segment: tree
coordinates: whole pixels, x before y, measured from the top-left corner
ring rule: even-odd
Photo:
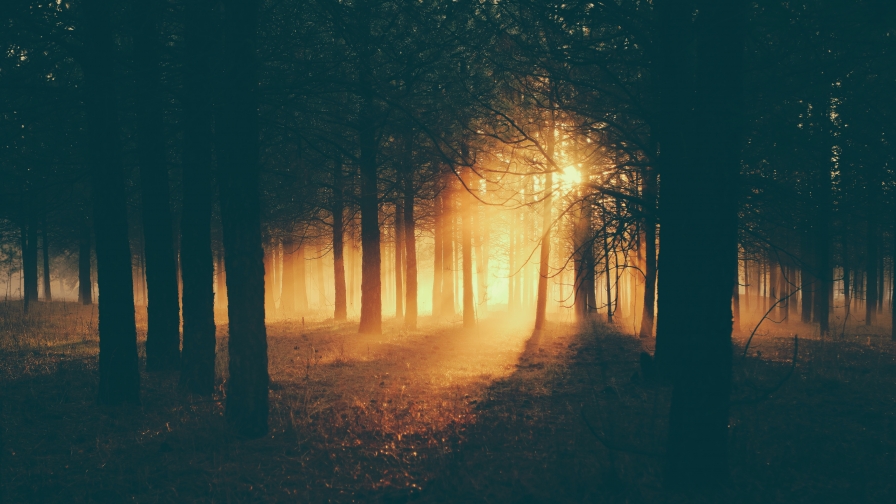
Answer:
[[[83,5],[83,18],[86,55],[82,62],[85,79],[85,98],[88,120],[88,147],[91,172],[97,265],[99,328],[99,384],[98,403],[103,404],[139,403],[139,377],[130,246],[128,240],[128,233],[124,176],[121,160],[114,71],[115,51],[110,19],[111,5],[108,0],[86,0]]]
[[[732,354],[731,341],[732,323],[731,296],[736,264],[737,228],[736,184],[738,179],[740,103],[741,99],[744,8],[742,2],[697,2],[697,18],[692,21],[692,4],[667,0],[657,3],[659,58],[656,70],[660,96],[660,219],[659,312],[656,359],[673,384],[666,458],[666,485],[688,488],[710,486],[727,479],[728,417]],[[688,264],[701,264],[705,281],[693,282]],[[693,300],[701,300],[701,316],[694,316]],[[695,55],[688,54],[689,40],[695,41]],[[694,61],[695,75],[688,75],[689,62]],[[708,229],[713,232],[714,240],[703,239]]]
[[[216,19],[213,4],[206,0],[189,0],[184,7],[185,42],[184,123],[183,211],[181,229],[181,273],[183,281],[183,351],[180,383],[195,393],[210,394],[214,391],[215,367],[214,270],[211,237],[211,226],[213,193],[212,186],[212,73],[210,63],[214,41],[210,27]]]
[[[265,320],[265,286],[259,196],[257,83],[256,54],[258,4],[257,0],[227,0],[225,4],[224,27],[225,81],[222,85],[218,145],[222,145],[223,157],[219,173],[228,301],[229,331],[229,378],[225,411],[228,419],[238,432],[249,437],[261,437],[268,431],[268,365]]]
[[[173,370],[180,366],[180,307],[178,301],[177,276],[171,219],[168,171],[165,160],[165,144],[163,135],[162,98],[160,86],[160,30],[162,7],[162,0],[145,0],[138,3],[136,27],[134,34],[134,62],[137,68],[137,91],[140,97],[137,101],[137,132],[145,255],[146,284],[148,296],[147,317],[146,364],[148,371]]]

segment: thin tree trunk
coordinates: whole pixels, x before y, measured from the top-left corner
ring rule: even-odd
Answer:
[[[545,193],[542,212],[542,234],[539,265],[539,272],[536,303],[535,326],[536,331],[542,330],[545,324],[548,289],[549,264],[551,241],[552,211],[553,199],[553,180],[554,132],[554,125],[553,112],[551,112],[551,119],[548,126],[548,132],[546,136],[546,155],[551,166],[545,173],[544,187]]]
[[[281,300],[280,307],[281,312],[286,316],[291,316],[295,311],[295,285],[294,262],[294,253],[295,245],[291,237],[286,237],[283,242],[282,277],[282,282],[280,300]]]
[[[657,269],[656,238],[656,217],[657,179],[656,169],[652,167],[646,167],[644,173],[644,196],[646,203],[646,217],[644,221],[645,267],[645,286],[641,325],[639,333],[639,338],[650,338],[653,334],[655,313]]]
[[[441,316],[453,317],[455,313],[455,279],[454,228],[455,212],[454,191],[450,184],[454,181],[450,181],[443,194],[442,216],[443,228],[442,250],[443,272],[443,282],[441,295],[442,301]]]
[[[37,239],[36,225],[30,219],[22,227],[21,241],[22,245],[23,283],[23,288],[24,310],[28,311],[30,304],[38,300],[38,278]]]
[[[868,210],[869,212],[869,217],[867,225],[867,235],[866,268],[867,276],[865,314],[865,326],[874,325],[877,308],[878,294],[878,243],[879,237],[876,218],[876,208],[874,208],[874,199],[872,195]]]
[[[298,311],[305,314],[309,309],[309,305],[307,291],[307,283],[305,251],[304,241],[299,247],[294,260],[294,272],[296,280],[296,284]]]
[[[733,324],[733,332],[740,332],[740,304],[739,281],[739,272],[735,266],[735,278],[733,287],[732,300]],[[735,261],[736,265],[740,262],[738,260],[736,256]]]
[[[82,4],[84,24],[84,39],[85,51],[89,56],[83,63],[85,82],[85,96],[88,124],[88,160],[91,170],[97,262],[99,328],[99,374],[98,403],[103,404],[138,403],[140,380],[138,365],[131,256],[128,235],[127,210],[125,182],[121,159],[118,116],[113,66],[116,59],[113,34],[109,17],[113,5],[107,0],[90,0]]]
[[[396,318],[402,318],[404,314],[403,300],[404,296],[403,289],[403,262],[402,260],[404,245],[403,203],[397,199],[395,203],[395,212],[394,216],[395,226],[395,263],[395,292]]]
[[[817,175],[818,181],[817,191],[818,205],[815,230],[815,258],[816,278],[814,295],[816,320],[819,324],[820,334],[829,333],[830,291],[832,284],[831,276],[830,237],[831,191],[829,174],[822,173]]]
[[[265,288],[264,295],[264,302],[266,317],[272,319],[276,311],[274,295],[274,288],[275,282],[273,266],[273,260],[274,252],[272,239],[269,239],[264,242],[263,249],[264,283]]]
[[[594,293],[589,294],[589,289],[593,290],[593,273],[595,268],[593,246],[591,204],[585,199],[580,204],[581,208],[577,224],[575,245],[576,253],[574,283],[574,292],[575,314],[579,321],[585,320],[590,316],[591,310],[590,298],[594,297]],[[589,272],[591,278],[589,282]]]
[[[812,273],[813,253],[811,249],[809,232],[806,229],[801,236],[801,258],[802,262],[801,271],[801,321],[808,324],[812,322],[812,314],[814,287],[814,281]],[[849,293],[845,296],[849,299]]]
[[[42,243],[43,275],[43,280],[44,300],[49,302],[52,301],[50,263],[49,248],[48,235],[46,227],[46,218],[44,217],[42,221],[42,234],[41,238]]]
[[[843,283],[844,305],[845,313],[844,320],[847,320],[851,311],[851,297],[850,286],[851,282],[850,271],[849,250],[848,246],[847,229],[844,229],[842,240],[843,264]],[[805,316],[803,321],[805,322]]]
[[[91,268],[91,231],[88,218],[84,216],[81,222],[79,240],[79,257],[78,261],[79,269],[79,302],[83,305],[91,305],[93,302],[92,291]]]
[[[486,316],[488,308],[488,235],[489,222],[481,217],[482,205],[477,198],[472,204],[470,210],[472,218],[474,234],[474,241],[476,253],[476,274],[478,294],[477,305],[478,315],[480,319]],[[475,190],[473,185],[471,183],[471,190]]]
[[[222,116],[218,130],[223,153],[220,172],[221,206],[227,276],[229,331],[229,375],[225,407],[225,416],[241,435],[259,438],[268,432],[268,408],[269,382],[264,298],[265,284],[259,194],[259,140],[256,57],[258,0],[225,0],[224,40],[225,76],[222,85]]]
[[[462,250],[462,266],[463,296],[463,323],[465,328],[473,328],[476,324],[473,284],[472,245],[472,218],[471,214],[472,202],[469,194],[465,192],[462,197],[466,204],[461,204]],[[466,186],[470,187],[469,179]]]
[[[334,279],[334,295],[335,299],[334,320],[341,323],[347,319],[347,304],[346,281],[344,258],[344,183],[342,162],[338,160],[334,162],[333,173],[334,196],[332,212],[333,216],[333,229]]]
[[[226,271],[225,266],[224,253],[222,249],[217,255],[216,279],[217,285],[217,290],[215,300],[218,308],[226,309],[227,305]]]
[[[325,286],[324,263],[324,251],[322,243],[318,242],[317,247],[315,265],[316,280],[318,296],[319,309],[325,309],[327,301]]]
[[[434,225],[434,253],[433,272],[434,270],[432,293],[432,313],[435,318],[441,315],[442,301],[442,289],[444,270],[443,260],[444,240],[444,235],[443,194],[438,194],[433,201]]]
[[[417,276],[416,233],[414,217],[414,190],[411,170],[409,165],[404,175],[404,213],[406,260],[406,300],[405,327],[412,330],[416,329],[418,313],[418,289]]]
[[[604,273],[606,277],[606,284],[605,289],[607,309],[607,323],[612,325],[613,321],[613,309],[612,286],[612,276],[610,273],[610,250],[607,242],[608,238],[604,236],[603,240],[604,260]]]

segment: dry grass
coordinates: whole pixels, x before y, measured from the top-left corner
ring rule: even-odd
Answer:
[[[0,374],[3,378],[0,471],[3,502],[649,502],[678,500],[662,493],[660,475],[669,389],[641,381],[638,372],[639,341],[596,325],[580,329],[556,324],[537,338],[530,338],[529,321],[486,320],[473,332],[464,332],[457,323],[425,321],[420,331],[406,332],[388,323],[383,337],[357,336],[354,323],[335,325],[325,319],[281,320],[269,325],[271,379],[271,434],[262,440],[243,440],[231,434],[223,419],[223,396],[194,397],[177,390],[175,374],[143,374],[143,401],[141,407],[101,408],[94,404],[97,341],[95,311],[75,305],[41,304],[25,318],[18,303],[0,304]],[[735,358],[735,385],[731,435],[732,481],[706,502],[892,502],[896,469],[896,349],[883,335],[865,334],[842,340],[801,339],[799,361],[791,377],[768,398],[756,401],[788,375],[793,341],[783,332],[756,336],[747,359]],[[219,332],[220,390],[226,378],[226,334]]]

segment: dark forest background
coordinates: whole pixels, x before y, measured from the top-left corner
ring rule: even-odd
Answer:
[[[390,0],[5,0],[0,8],[0,277],[8,322],[52,301],[98,306],[98,382],[92,396],[103,406],[140,403],[142,371],[175,377],[181,391],[222,400],[228,426],[245,439],[268,436],[271,382],[266,322],[335,324],[344,332],[377,335],[451,321],[470,331],[500,316],[524,320],[536,343],[552,323],[605,323],[637,338],[639,379],[670,386],[668,432],[661,463],[666,487],[688,490],[729,478],[730,401],[741,355],[772,326],[788,337],[781,361],[796,365],[801,343],[872,333],[896,341],[893,307],[896,197],[893,141],[896,105],[896,4],[883,0],[747,1],[673,0],[546,1]]]

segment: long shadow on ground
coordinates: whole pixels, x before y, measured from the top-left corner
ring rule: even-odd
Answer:
[[[289,322],[271,325],[271,434],[260,440],[238,439],[223,422],[223,395],[202,399],[179,392],[174,375],[143,375],[143,404],[136,408],[99,408],[95,406],[95,341],[78,336],[71,341],[0,354],[3,366],[0,462],[0,501],[13,502],[650,502],[676,501],[661,491],[661,463],[669,389],[643,381],[638,373],[640,342],[599,325],[580,327],[554,325],[534,339],[514,328],[484,323],[476,333],[445,323],[409,333],[393,328],[377,338],[354,335],[354,326],[326,325],[306,328]],[[761,341],[746,359],[736,358],[730,445],[732,479],[714,499],[718,502],[892,502],[896,469],[896,351],[891,344],[801,341],[798,365],[783,385],[767,395],[791,370],[792,341],[785,339]],[[222,332],[219,350],[224,363],[226,338]]]

